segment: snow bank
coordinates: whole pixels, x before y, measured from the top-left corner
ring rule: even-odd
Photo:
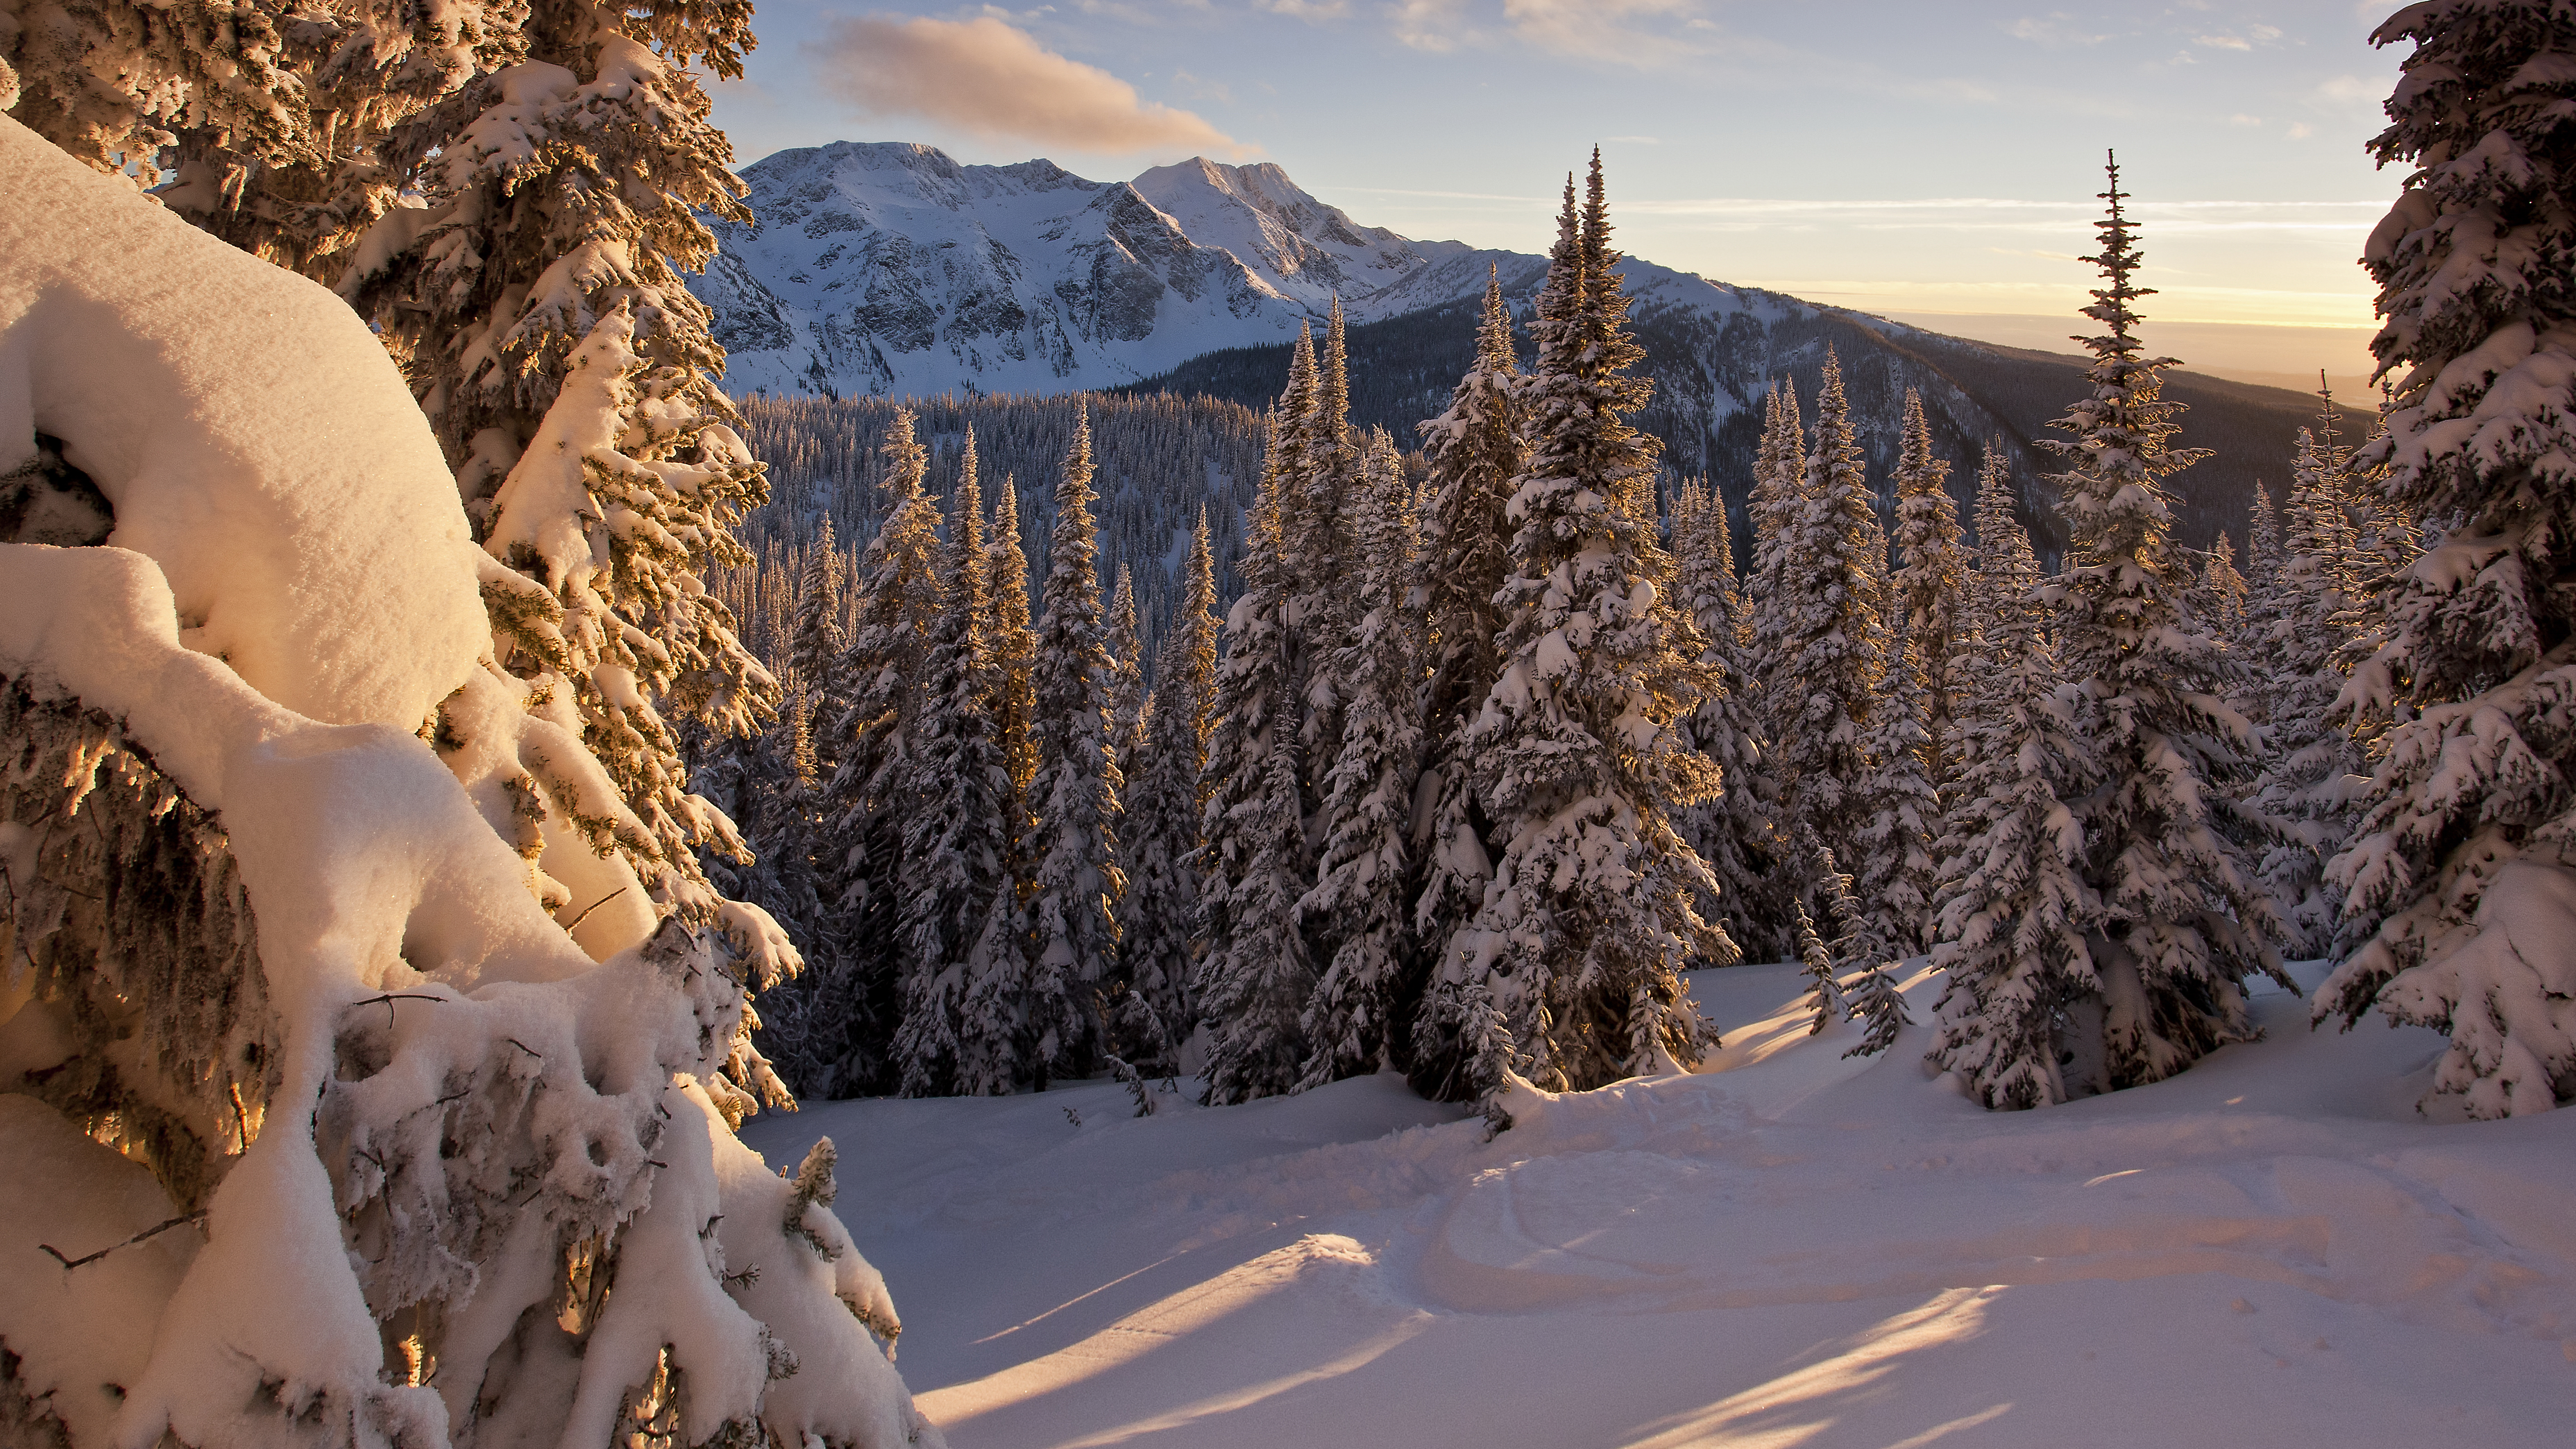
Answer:
[[[744,990],[762,921],[699,932],[646,916],[579,944],[548,912],[548,883],[517,830],[558,813],[621,824],[596,764],[493,683],[475,559],[441,461],[380,349],[328,294],[196,234],[0,123],[0,438],[13,464],[42,430],[115,504],[114,547],[0,546],[0,700],[15,723],[0,758],[0,957],[0,1334],[19,1361],[0,1418],[48,1414],[79,1444],[278,1445],[604,1444],[627,1433],[694,1445],[729,1434],[838,1449],[938,1443],[869,1332],[896,1322],[882,1285],[831,1213],[828,1163],[791,1194],[731,1134],[748,1111]],[[108,934],[121,893],[173,879],[243,900],[145,902],[142,911],[256,934],[154,953]],[[448,763],[417,733],[435,705],[472,680],[460,718],[494,734]],[[200,834],[145,842],[189,869],[138,874],[123,828],[184,806]],[[516,803],[495,777],[543,772]],[[139,260],[149,275],[124,281],[98,259]]]
[[[62,441],[65,459],[89,475],[118,511],[114,544],[152,557],[169,581],[189,647],[222,658],[268,698],[318,720],[418,727],[491,646],[477,586],[479,563],[453,482],[427,424],[390,359],[355,313],[323,287],[276,267],[242,265],[243,255],[0,116],[0,428],[0,474],[32,455],[37,433]]]

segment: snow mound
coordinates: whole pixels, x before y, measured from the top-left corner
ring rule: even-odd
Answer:
[[[13,465],[42,431],[117,510],[108,547],[0,543],[0,963],[0,1364],[0,1439],[241,1449],[268,1446],[765,1442],[852,1449],[938,1444],[879,1345],[898,1325],[882,1281],[832,1213],[832,1155],[818,1152],[790,1188],[733,1137],[753,1102],[745,1014],[767,923],[748,916],[579,943],[547,913],[528,841],[536,789],[568,809],[603,790],[569,736],[531,727],[449,765],[419,732],[432,707],[470,681],[493,722],[534,718],[493,681],[473,550],[439,456],[380,348],[328,294],[188,229],[0,122],[0,434]],[[541,768],[527,800],[493,800],[487,777]],[[123,287],[83,255],[141,262],[150,275]]]
[[[0,123],[0,425],[0,475],[34,455],[37,434],[61,441],[64,460],[87,474],[116,509],[115,545],[152,557],[168,580],[189,647],[222,658],[269,699],[317,720],[418,727],[491,646],[478,586],[481,564],[441,451],[391,360],[359,318],[325,288],[275,266],[242,266],[235,250],[79,163],[13,120]]]

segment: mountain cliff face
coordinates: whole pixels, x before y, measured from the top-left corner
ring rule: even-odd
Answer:
[[[1409,239],[1359,223],[1301,190],[1277,165],[1227,166],[1203,158],[1149,170],[1129,182],[1089,182],[1047,161],[968,167],[925,145],[846,142],[778,153],[743,170],[756,223],[716,225],[722,251],[691,288],[714,308],[730,391],[792,397],[1052,394],[1109,388],[1206,392],[1257,407],[1283,384],[1287,344],[1340,298],[1352,323],[1354,417],[1414,442],[1413,423],[1438,411],[1472,352],[1477,297],[1495,273],[1523,319],[1547,268],[1544,257]],[[1776,294],[1725,286],[1632,257],[1620,266],[1655,397],[1639,425],[1663,438],[1674,470],[1708,476],[1740,507],[1766,388],[1784,378],[1811,399],[1827,348],[1839,353],[1875,477],[1893,461],[1902,390],[1918,388],[1963,505],[1986,440],[2002,441],[2044,550],[2054,534],[2043,476],[2061,465],[2032,443],[2087,388],[2077,360],[1953,339]],[[2181,441],[2219,454],[2176,479],[2183,542],[2205,547],[2221,529],[2239,534],[2256,480],[2285,481],[2295,428],[2315,416],[2315,402],[2287,392],[2180,375],[2168,391],[2191,405]],[[2343,427],[2367,429],[2367,416],[2347,413]]]

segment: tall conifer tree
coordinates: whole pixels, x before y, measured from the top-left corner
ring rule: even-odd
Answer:
[[[1480,757],[1482,801],[1504,846],[1483,906],[1463,941],[1451,944],[1436,990],[1475,982],[1493,997],[1517,1044],[1512,1065],[1542,1087],[1582,1087],[1693,1062],[1710,1038],[1676,975],[1692,955],[1732,961],[1735,948],[1695,910],[1716,883],[1672,827],[1671,814],[1714,792],[1718,770],[1674,727],[1708,688],[1697,631],[1676,597],[1671,559],[1656,542],[1654,518],[1636,510],[1656,447],[1624,422],[1650,387],[1628,372],[1642,354],[1628,336],[1597,151],[1574,245],[1560,247],[1542,303],[1539,366],[1528,388],[1533,453],[1506,509],[1514,524],[1501,645],[1504,667],[1468,740]]]
[[[2069,539],[2068,566],[2052,584],[2062,668],[2078,692],[2073,722],[2085,788],[2065,798],[2083,832],[2079,871],[2093,898],[2084,923],[2087,961],[2079,979],[2103,1012],[2099,1076],[2082,1086],[2101,1091],[2163,1079],[2222,1043],[2248,1037],[2242,979],[2259,970],[2288,983],[2271,943],[2279,928],[2269,899],[2249,882],[2231,836],[2247,833],[2227,793],[2249,777],[2246,723],[2223,702],[2231,682],[2226,654],[2184,614],[2180,600],[2190,581],[2175,548],[2165,479],[2203,455],[2171,447],[2178,405],[2160,399],[2160,371],[2173,360],[2147,358],[2135,335],[2138,255],[2113,161],[2097,257],[2104,281],[2085,312],[2106,330],[2090,339],[2092,392],[2056,424],[2072,437],[2049,445],[2071,464],[2057,482]]]
[[[1770,667],[1766,690],[1774,748],[1772,758],[1785,792],[1783,824],[1792,832],[1810,828],[1841,859],[1859,859],[1859,834],[1868,821],[1869,733],[1876,694],[1885,666],[1885,629],[1879,605],[1884,596],[1885,544],[1847,404],[1839,361],[1829,351],[1818,401],[1814,439],[1793,492],[1783,491],[1781,536],[1770,545],[1767,609],[1775,638],[1763,641]]]
[[[1177,1051],[1195,1027],[1191,982],[1196,963],[1203,862],[1202,783],[1216,694],[1215,677],[1220,625],[1213,612],[1217,600],[1207,515],[1203,506],[1196,522],[1182,601],[1165,633],[1158,657],[1142,773],[1132,782],[1128,813],[1129,909],[1122,934],[1130,985],[1166,1032],[1160,1049],[1131,1059],[1138,1070],[1177,1071]]]
[[[1938,855],[1932,961],[1945,975],[1932,1060],[1958,1075],[1970,1093],[1990,1108],[2027,1108],[2065,1101],[2070,1094],[2059,1056],[2092,981],[2085,925],[2096,898],[2076,869],[2082,839],[2065,804],[2065,792],[2081,783],[2072,688],[2059,684],[2056,655],[2033,597],[2040,581],[2027,539],[2014,514],[2000,446],[1988,447],[1976,504],[1978,565],[1961,623],[1962,694]]]
[[[2368,1010],[2447,1031],[2451,1042],[2433,1083],[2481,1118],[2546,1111],[2576,1093],[2576,1021],[2567,942],[2576,935],[2576,853],[2569,846],[2576,741],[2566,704],[2576,677],[2576,601],[2565,588],[2567,543],[2576,525],[2576,287],[2567,260],[2576,246],[2576,79],[2565,59],[2576,46],[2576,16],[2546,0],[2435,1],[2403,8],[2373,35],[2374,44],[2414,43],[2373,150],[2381,163],[2413,167],[2395,205],[2364,246],[2384,323],[2372,349],[2394,388],[2364,465],[2384,469],[2388,512],[2423,524],[2433,544],[2388,591],[2388,639],[2356,673],[2349,699],[2360,716],[2395,716],[2354,843],[2330,868],[2366,941],[2318,991],[2317,1012],[2353,1021]]]
[[[1421,425],[1426,462],[1422,580],[1427,591],[1426,788],[1434,804],[1429,833],[1423,848],[1414,923],[1426,968],[1480,907],[1499,845],[1475,797],[1475,757],[1466,735],[1502,669],[1497,642],[1503,615],[1496,599],[1507,573],[1510,529],[1505,517],[1512,484],[1528,458],[1510,320],[1496,274],[1489,271],[1475,362],[1455,387],[1447,410]],[[1458,1058],[1457,1038],[1449,1033],[1416,1071],[1413,1030],[1425,982],[1407,977],[1391,1006],[1392,1051],[1425,1095],[1444,1096],[1441,1077]]]
[[[959,480],[940,563],[945,595],[925,648],[918,739],[920,798],[902,823],[904,859],[898,917],[905,951],[900,989],[902,1017],[894,1043],[904,1095],[946,1094],[975,1083],[964,1069],[970,1030],[965,1019],[975,985],[995,974],[995,962],[978,955],[998,949],[1016,966],[1007,923],[998,939],[987,936],[997,909],[1013,907],[1004,827],[1012,793],[989,714],[985,566],[980,487],[970,470]]]
[[[1108,1045],[1101,1040],[1101,1005],[1121,984],[1117,972],[1118,919],[1126,884],[1118,843],[1122,783],[1110,746],[1110,675],[1097,582],[1092,449],[1086,409],[1081,415],[1060,476],[1032,678],[1037,773],[1027,794],[1034,821],[1029,993],[1030,1064],[1040,1075],[1086,1075]]]
[[[1742,950],[1764,960],[1788,953],[1785,895],[1771,878],[1781,855],[1775,813],[1777,804],[1751,688],[1748,611],[1737,585],[1725,500],[1712,486],[1686,482],[1678,496],[1671,528],[1683,602],[1690,609],[1703,641],[1702,665],[1711,672],[1707,690],[1683,724],[1695,747],[1720,767],[1720,793],[1681,812],[1682,831],[1719,884],[1713,912]]]
[[[1260,495],[1245,535],[1244,587],[1228,614],[1204,779],[1204,865],[1200,921],[1206,947],[1192,991],[1209,1038],[1206,1100],[1224,1105],[1289,1091],[1299,1080],[1307,1054],[1300,1018],[1317,980],[1294,908],[1308,887],[1309,849],[1303,819],[1294,644],[1286,619],[1293,589],[1281,515],[1301,503],[1296,434],[1283,415],[1298,387],[1293,370],[1289,394],[1269,417],[1269,445]]]
[[[1335,656],[1333,670],[1345,687],[1341,753],[1327,776],[1318,882],[1299,904],[1301,917],[1329,919],[1336,948],[1301,1019],[1311,1054],[1301,1073],[1301,1086],[1318,1085],[1373,1069],[1383,1055],[1393,994],[1411,941],[1405,885],[1411,874],[1413,804],[1422,760],[1422,639],[1414,587],[1418,534],[1411,494],[1390,436],[1376,429],[1362,458],[1359,491],[1350,496],[1354,557],[1358,561],[1357,626]]]

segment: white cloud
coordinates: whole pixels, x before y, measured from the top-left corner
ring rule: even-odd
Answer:
[[[883,16],[850,17],[835,22],[823,40],[809,44],[824,89],[867,115],[920,117],[987,139],[1025,141],[1098,154],[1184,149],[1211,151],[1238,158],[1253,153],[1192,112],[1140,101],[1132,86],[1107,72],[1048,51],[1026,32],[989,15],[962,22]]]
[[[1405,46],[1441,54],[1510,40],[1552,54],[1650,69],[1678,56],[1704,53],[1710,47],[1702,40],[1683,40],[1677,32],[1706,33],[1719,29],[1697,14],[1703,0],[1500,0],[1498,8],[1488,0],[1392,0],[1385,10],[1392,33]]]
[[[1652,65],[1672,54],[1694,52],[1701,47],[1638,26],[1636,22],[1694,19],[1696,0],[1503,0],[1504,19],[1522,41],[1550,52],[1643,66]]]
[[[2005,32],[2014,38],[2051,48],[2095,45],[2109,38],[2108,33],[2098,33],[2080,26],[2066,12],[2052,12],[2044,16],[2020,18],[2004,26]]]
[[[2251,49],[2249,42],[2244,39],[2231,34],[2195,36],[2195,43],[2206,48],[2247,51]]]
[[[1313,22],[1343,19],[1349,14],[1351,7],[1350,0],[1259,0],[1263,7],[1276,13]]]

